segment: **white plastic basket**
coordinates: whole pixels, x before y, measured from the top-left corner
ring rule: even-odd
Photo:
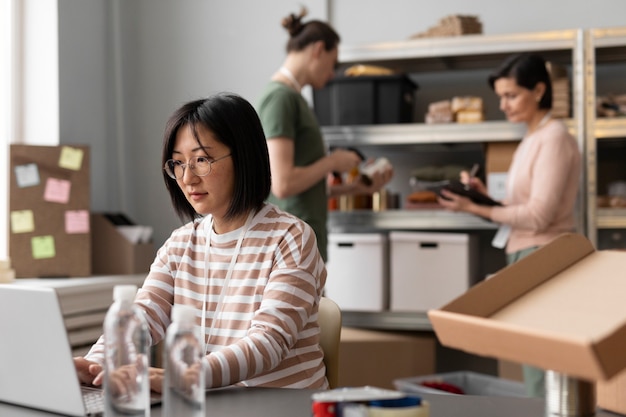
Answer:
[[[396,389],[404,392],[421,394],[425,393],[430,394],[458,395],[450,392],[427,387],[422,385],[423,382],[430,381],[442,382],[454,385],[462,390],[466,395],[493,396],[526,397],[527,395],[523,383],[493,376],[469,371],[462,371],[458,372],[453,372],[399,379],[393,381]]]

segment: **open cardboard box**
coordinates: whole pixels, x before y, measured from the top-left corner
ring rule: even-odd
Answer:
[[[464,294],[439,309],[429,310],[428,315],[438,339],[443,345],[480,355],[528,364],[562,373],[582,380],[597,381],[607,380],[626,367],[626,253],[622,251],[596,251],[584,236],[576,234],[564,234],[518,262],[503,269],[489,279],[474,286]]]
[[[106,275],[125,274],[148,273],[155,256],[156,251],[153,243],[135,243],[130,241],[110,220],[105,213],[91,213],[92,241],[92,273],[95,275]]]

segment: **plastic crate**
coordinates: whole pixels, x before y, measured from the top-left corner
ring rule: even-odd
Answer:
[[[454,385],[462,390],[465,395],[492,396],[527,397],[523,383],[500,378],[494,376],[468,371],[461,371],[459,372],[454,372],[399,379],[393,381],[396,389],[407,393],[428,394],[459,395],[451,392],[427,387],[422,385],[423,382],[430,381],[442,382]]]
[[[323,89],[313,90],[314,110],[321,126],[336,125],[353,125],[409,123],[413,121],[413,116],[415,92],[419,87],[405,74],[396,74],[394,75],[346,77],[339,77],[332,79]]]

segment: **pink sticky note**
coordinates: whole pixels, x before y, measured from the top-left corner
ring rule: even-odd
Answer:
[[[63,203],[67,203],[69,200],[71,185],[70,181],[51,178],[47,178],[46,185],[44,195],[44,200],[52,202]]]
[[[65,229],[66,233],[71,234],[75,234],[88,233],[90,228],[89,221],[89,215],[88,211],[84,210],[78,210],[74,211],[65,211]]]

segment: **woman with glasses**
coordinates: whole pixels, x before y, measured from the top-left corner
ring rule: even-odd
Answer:
[[[267,84],[258,102],[257,108],[267,137],[272,173],[272,190],[270,201],[284,210],[296,215],[311,225],[316,234],[320,251],[325,261],[327,257],[327,228],[328,197],[351,194],[370,194],[379,190],[391,179],[393,171],[389,168],[374,175],[372,184],[366,185],[360,182],[326,186],[330,173],[346,173],[357,167],[361,162],[360,154],[351,150],[337,149],[327,155],[320,128],[315,115],[301,94],[301,89],[307,85],[320,90],[334,75],[338,54],[339,36],[331,26],[318,20],[302,21],[307,12],[304,8],[298,16],[292,14],[284,19],[282,25],[288,32],[287,55],[282,65]]]
[[[267,144],[257,113],[247,101],[233,94],[219,94],[206,99],[189,102],[176,111],[167,122],[162,151],[163,177],[175,211],[186,224],[175,231],[158,251],[149,273],[135,301],[147,313],[153,345],[162,340],[171,321],[172,306],[179,304],[191,305],[196,311],[196,321],[204,336],[206,360],[206,387],[218,387],[232,385],[296,388],[328,388],[319,341],[320,330],[317,319],[320,296],[326,279],[326,270],[316,245],[315,233],[306,223],[266,202],[270,189],[270,171]],[[104,345],[101,338],[84,358],[75,358],[82,382],[99,384]],[[160,393],[163,374],[161,369],[151,369],[151,388]]]

